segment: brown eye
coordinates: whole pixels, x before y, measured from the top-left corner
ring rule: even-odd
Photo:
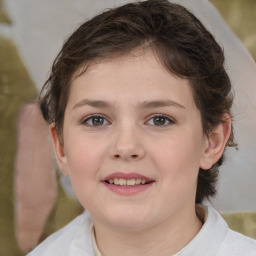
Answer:
[[[165,117],[160,117],[162,116],[153,118],[153,121],[155,125],[165,125],[166,121],[167,121]]]
[[[94,115],[96,116],[91,116],[87,118],[83,121],[83,124],[85,124],[89,126],[102,126],[110,123],[102,116]]]
[[[147,122],[149,125],[158,126],[164,126],[174,123],[174,121],[170,118],[166,116],[162,115],[157,115],[149,119],[149,121]]]

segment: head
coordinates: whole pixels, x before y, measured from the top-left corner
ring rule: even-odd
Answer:
[[[51,73],[40,94],[40,105],[44,117],[49,123],[53,123],[57,131],[59,139],[63,142],[63,130],[64,116],[73,79],[86,73],[93,64],[102,62],[128,55],[137,50],[151,50],[163,67],[175,77],[188,80],[191,88],[195,104],[200,112],[202,128],[205,136],[209,136],[212,130],[231,116],[230,109],[233,101],[230,81],[224,67],[224,57],[223,50],[197,18],[182,6],[163,0],[150,0],[146,1],[128,4],[118,8],[109,10],[84,23],[68,38],[53,64]],[[223,161],[224,154],[208,169],[199,169],[196,197],[196,203],[200,203],[205,199],[214,195],[216,191],[215,187],[219,168]],[[225,146],[233,146],[233,132],[232,130]]]

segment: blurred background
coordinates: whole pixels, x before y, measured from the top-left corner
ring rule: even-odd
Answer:
[[[232,30],[239,38],[252,55],[256,61],[256,0],[209,0],[218,10],[228,25]]]
[[[124,0],[76,0],[72,1],[64,0],[46,0],[42,1],[30,0],[0,0],[0,203],[0,256],[16,256],[23,255],[50,234],[60,228],[84,210],[75,198],[68,180],[60,174],[52,157],[47,131],[47,127],[34,103],[38,92],[46,79],[53,61],[65,40],[79,24],[104,9],[129,2]],[[172,2],[182,3],[198,16],[214,35],[224,48],[227,58],[226,65],[234,86],[235,93],[234,116],[235,137],[238,144],[238,150],[233,149],[227,151],[227,160],[221,171],[217,197],[211,202],[224,216],[232,228],[250,236],[256,238],[256,64],[256,0],[176,0]]]

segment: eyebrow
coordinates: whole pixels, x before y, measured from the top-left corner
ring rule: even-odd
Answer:
[[[139,104],[139,108],[145,109],[150,108],[165,107],[172,106],[180,108],[185,109],[185,106],[182,105],[172,100],[156,100],[152,101],[146,101],[141,104]]]
[[[186,108],[182,105],[172,100],[153,100],[151,101],[145,101],[137,105],[137,108],[140,109],[146,109],[162,107],[166,107],[170,106],[179,107],[177,108],[185,109]],[[73,109],[84,106],[90,106],[96,108],[109,108],[114,105],[113,103],[105,101],[99,100],[94,100],[84,99],[74,105]]]
[[[108,108],[113,104],[107,103],[109,102],[98,100],[94,100],[84,99],[82,100],[76,104],[74,105],[73,109],[80,107],[85,106],[85,105],[97,108]]]

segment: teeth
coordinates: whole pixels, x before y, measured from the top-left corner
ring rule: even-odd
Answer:
[[[141,179],[139,178],[137,178],[135,182],[136,182],[137,185],[141,183]]]
[[[123,178],[116,178],[108,180],[108,183],[122,186],[127,186],[142,185],[140,184],[144,185],[146,182],[146,180],[138,178],[137,179],[133,178],[131,179],[127,179],[127,180]]]
[[[126,180],[121,178],[120,180],[119,178],[119,185],[123,186],[127,184]]]
[[[130,186],[137,184],[135,183],[135,179],[128,179],[127,181],[127,185]]]

